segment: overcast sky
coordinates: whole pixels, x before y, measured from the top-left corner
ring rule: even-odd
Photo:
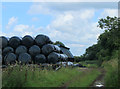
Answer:
[[[112,3],[114,2],[109,3],[107,2],[99,3],[101,2],[83,2],[85,3],[79,2],[60,2],[62,3],[56,2],[39,2],[41,3],[29,2],[5,2],[3,3],[2,4],[2,32],[0,32],[0,35],[4,35],[8,37],[15,36],[13,35],[17,36],[22,37],[26,35],[30,35],[34,37],[39,34],[44,34],[50,37],[51,40],[55,42],[56,41],[60,41],[64,43],[67,47],[69,47],[73,55],[80,55],[84,53],[86,48],[96,43],[98,36],[104,31],[97,27],[98,23],[97,23],[100,18],[104,18],[107,16],[118,16],[118,3],[116,2]]]

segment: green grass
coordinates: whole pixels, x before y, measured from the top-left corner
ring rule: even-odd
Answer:
[[[60,86],[64,83],[70,80],[74,77],[81,73],[81,72],[76,69],[78,68],[73,69],[69,68],[63,68],[58,71],[54,71],[50,70],[51,71],[45,70],[39,72],[35,72],[34,75],[35,76],[37,76],[32,78],[31,75],[32,75],[32,71],[31,74],[28,74],[28,79],[26,84],[25,85],[25,86],[38,87],[55,87]]]
[[[105,71],[106,69],[105,82],[105,86],[108,87],[116,87],[120,86],[119,82],[118,81],[118,60],[117,59],[113,59],[109,61],[106,61],[101,65],[104,66]]]
[[[21,71],[23,72],[19,71],[19,67],[15,67],[13,71],[12,68],[8,67],[6,72],[4,72],[6,71],[2,72],[2,86],[5,87],[22,87],[24,85],[25,81],[25,70]]]
[[[33,67],[26,68],[28,67],[26,66],[22,66],[22,71],[18,71],[21,69],[20,66],[16,66],[18,67],[14,67],[13,70],[9,67],[8,67],[7,71],[2,73],[3,76],[2,77],[3,80],[2,85],[4,87],[58,87],[63,86],[63,84],[69,83],[71,81],[70,85],[67,86],[72,87],[88,87],[95,79],[100,73],[99,70],[98,70],[95,68],[84,69],[80,69],[79,67],[74,68],[68,67],[64,68],[64,67],[57,71],[51,70],[53,69],[48,70],[46,69],[42,70],[39,68],[35,68],[35,70],[33,70]]]
[[[98,68],[98,61],[96,60],[92,60],[94,61],[86,60],[88,61],[84,61],[78,62],[84,66],[86,66],[88,68]]]
[[[82,72],[77,70],[79,69],[77,68],[61,68],[60,70],[56,71],[52,70],[48,70],[44,69],[45,70],[40,70],[39,68],[35,68],[35,71],[31,71],[34,69],[32,68],[28,69],[26,73],[26,66],[23,67],[21,72],[20,70],[19,72],[20,67],[19,69],[19,65],[18,67],[15,67],[12,71],[10,67],[9,68],[6,72],[3,72],[2,77],[3,82],[2,83],[3,87],[54,87],[59,86],[66,82],[70,80],[74,77],[80,74]]]
[[[8,67],[7,71],[2,73],[3,77],[2,75],[2,86],[5,87],[59,87],[64,85],[65,84],[70,82],[69,87],[88,87],[96,78],[100,73],[98,69],[97,71],[97,68],[80,69],[79,67],[74,68],[70,67],[65,67],[67,68],[62,67],[61,69],[57,71],[53,70],[52,69],[48,70],[47,69],[41,70],[41,68],[37,68],[35,65],[36,68],[30,67],[28,67],[24,65],[20,68],[20,66],[18,65],[12,69],[13,68]],[[21,70],[23,71],[18,71]]]
[[[86,72],[81,74],[74,82],[75,83],[71,83],[69,87],[89,87],[89,86],[97,77],[97,75],[98,77],[100,73],[101,72],[96,69],[91,69],[93,70],[86,71]]]

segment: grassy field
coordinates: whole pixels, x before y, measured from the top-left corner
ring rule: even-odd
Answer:
[[[76,68],[68,67],[63,67],[57,71],[53,70],[52,68],[48,68],[43,70],[42,69],[37,67],[36,65],[28,67],[29,66],[24,65],[20,67],[18,64],[16,67],[8,67],[8,68],[3,70],[2,77],[2,83],[3,87],[89,87],[93,82],[101,73],[99,69],[101,69],[97,64],[97,61],[84,61],[79,63],[83,65],[87,67],[86,68],[74,67]],[[104,79],[105,81],[105,86],[107,87],[111,87],[118,86],[118,60],[116,59],[115,59],[108,61],[104,61],[101,67],[102,67],[103,71],[104,69],[106,72]]]
[[[4,69],[3,76],[3,81],[2,83],[3,87],[60,87],[64,86],[71,87],[88,87],[95,79],[100,73],[99,70],[98,70],[95,68],[86,69],[82,69],[78,68],[79,67],[73,68],[69,67],[65,68],[64,67],[57,71],[53,70],[49,70],[43,69],[45,70],[41,70],[38,68],[26,68],[26,66],[24,66],[23,68],[22,66],[22,71],[19,71],[19,67],[16,67],[12,69],[13,68],[8,68],[6,72]]]

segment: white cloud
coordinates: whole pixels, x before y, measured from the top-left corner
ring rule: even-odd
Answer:
[[[71,13],[64,13],[66,14],[62,14],[56,15],[56,19],[53,21],[52,22],[51,26],[54,27],[58,27],[62,26],[63,28],[63,25],[72,25],[71,21],[72,21],[74,17],[73,17]],[[61,30],[62,30],[62,29],[61,28]],[[67,29],[66,28],[66,30],[67,30]]]
[[[22,37],[26,35],[32,35],[34,33],[32,32],[31,32],[27,31],[29,32],[25,31],[27,32],[22,33]]]
[[[6,24],[6,29],[11,29],[9,28],[17,22],[17,17],[11,17],[9,20],[7,26]]]
[[[110,17],[118,16],[118,9],[104,9],[103,13],[102,11],[100,18],[101,17],[112,16]]]
[[[33,16],[32,21],[38,21],[39,19],[40,18],[34,17]]]
[[[42,14],[40,13],[45,14],[54,14],[54,12],[57,13],[55,12],[59,13],[67,11],[79,11],[81,9],[118,9],[118,2],[73,2],[75,3],[71,2],[66,2],[68,3],[60,2],[52,2],[54,3],[46,2],[42,2],[38,3],[40,2],[35,2],[30,8],[28,11],[28,13],[33,14]]]
[[[90,21],[92,20],[88,20],[94,16],[94,12],[96,11],[92,10],[83,10],[85,11],[77,12],[70,12],[58,15],[57,15],[55,20],[51,22],[53,23],[49,24],[48,29],[49,27],[48,31],[50,28],[50,35],[53,39],[54,37],[58,38],[61,38],[63,40],[69,40],[70,38],[70,41],[79,42],[81,41],[79,40],[87,40],[89,38],[94,38],[96,33],[98,33],[100,32],[96,30],[95,32],[93,29],[97,29],[97,24],[92,22]],[[81,14],[83,17],[85,14],[86,18],[84,17],[85,18],[81,18]],[[86,16],[87,13],[87,15],[91,14],[91,16],[89,17]],[[81,13],[82,12],[84,13]]]
[[[14,31],[21,32],[22,32],[30,27],[28,26],[30,25],[26,25],[20,24],[21,25],[17,25],[14,27]]]
[[[1,30],[0,32],[0,36],[6,36],[7,34],[2,32]]]
[[[33,35],[34,31],[33,30],[35,29],[33,24],[32,26],[21,24],[17,24],[19,25],[14,26],[14,32],[13,30],[15,36],[16,35],[23,36],[28,35]]]
[[[49,9],[45,7],[43,7],[45,6],[40,4],[36,5],[37,4],[33,5],[32,5],[28,11],[29,14],[38,14],[42,13],[46,14],[50,13]]]
[[[98,28],[97,27],[97,22],[93,22],[92,20],[95,14],[96,9],[85,9],[75,10],[77,11],[71,10],[65,11],[58,13],[57,11],[53,13],[53,9],[52,10],[49,8],[50,13],[47,14],[54,13],[52,14],[51,14],[55,19],[49,24],[45,27],[40,27],[36,29],[37,34],[38,33],[42,33],[48,35],[51,39],[53,41],[59,41],[63,42],[66,46],[70,47],[72,52],[74,55],[78,55],[82,54],[85,50],[85,48],[86,48],[93,44],[97,42],[97,38],[102,31]]]
[[[88,9],[84,11],[83,9],[83,13],[80,14],[81,19],[90,19],[94,16],[95,12],[95,10],[93,9],[89,10],[90,9]]]
[[[71,43],[73,44],[66,44],[70,47],[76,47],[80,48],[85,46],[86,45],[77,44]]]
[[[14,27],[14,31],[18,33],[18,34],[22,36],[30,34],[29,35],[35,36],[39,34],[43,34],[48,35],[51,39],[53,41],[58,41],[56,40],[63,42],[66,46],[70,47],[72,52],[74,55],[78,55],[82,54],[85,49],[86,48],[96,43],[97,41],[98,36],[102,33],[102,29],[101,31],[97,26],[97,22],[93,21],[95,14],[96,10],[101,8],[101,4],[97,3],[97,5],[92,4],[91,5],[88,4],[91,4],[90,3],[81,5],[83,4],[75,3],[76,4],[72,5],[74,3],[65,4],[67,3],[40,3],[36,4],[36,3],[32,5],[28,11],[29,14],[45,14],[53,16],[55,18],[51,21],[52,22],[45,27],[43,27],[41,26],[36,28],[33,26],[31,26],[23,24],[19,24]],[[104,17],[107,15],[116,15],[116,10],[110,9],[104,9],[104,12],[98,17]],[[37,21],[38,19],[37,17],[33,17],[32,20],[33,21]],[[88,5],[90,5],[87,8],[83,8],[87,5]],[[109,5],[105,7],[103,8],[108,8],[109,6]],[[91,7],[92,5],[93,5],[92,9]],[[106,5],[108,4],[103,4]],[[82,10],[81,8],[82,6]],[[98,5],[100,6],[97,6]],[[94,10],[93,8],[94,7]]]
[[[85,50],[85,48],[91,45],[96,43],[97,42],[97,38],[102,31],[103,30],[100,30],[97,26],[97,22],[90,21],[93,19],[95,12],[95,10],[93,9],[85,9],[87,10],[73,11],[67,11],[63,13],[61,13],[54,15],[55,17],[55,19],[45,28],[40,27],[40,28],[36,30],[41,33],[46,34],[54,41],[57,41],[58,40],[62,42],[67,46],[71,48],[71,52],[72,51],[74,55],[79,55],[83,53],[84,52],[80,50]],[[81,17],[82,15],[83,17],[83,18]]]

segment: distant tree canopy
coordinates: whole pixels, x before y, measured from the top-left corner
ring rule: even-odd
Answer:
[[[63,46],[65,46],[62,42],[58,41],[57,41],[53,44],[55,45],[59,44]]]
[[[114,52],[120,49],[120,27],[119,29],[120,25],[120,18],[116,17],[111,17],[107,16],[104,20],[103,18],[98,21],[98,27],[102,29],[104,29],[104,31],[98,38],[97,44],[95,44],[87,48],[85,54],[83,54],[84,58],[82,59],[89,60],[97,60],[95,59],[102,60],[108,60],[113,56],[113,52]]]

